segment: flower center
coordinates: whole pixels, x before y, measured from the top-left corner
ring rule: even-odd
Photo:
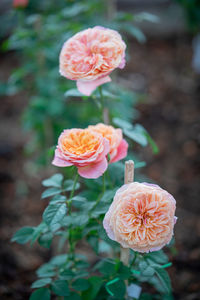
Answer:
[[[99,146],[100,141],[99,140],[99,136],[95,136],[94,134],[87,130],[79,130],[81,131],[70,132],[68,135],[63,137],[62,144],[63,150],[71,153],[75,155],[81,155],[86,153],[90,153],[97,150]]]

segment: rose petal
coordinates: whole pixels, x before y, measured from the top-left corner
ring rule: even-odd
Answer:
[[[88,96],[90,96],[95,89],[99,86],[103,84],[111,81],[111,78],[108,76],[106,76],[95,80],[89,81],[87,81],[77,80],[77,87],[79,91],[80,92],[85,95]]]
[[[107,234],[110,239],[115,241],[115,238],[114,233],[109,224],[109,218],[105,216],[104,220],[103,221],[103,226]]]
[[[52,164],[59,167],[65,167],[72,166],[72,163],[69,162],[63,159],[62,158],[60,155],[58,148],[57,150],[56,148],[55,153],[54,160],[53,158]]]
[[[126,63],[125,56],[125,51],[124,54],[122,58],[121,62],[118,67],[118,68],[123,69],[124,68]]]
[[[110,145],[108,140],[105,138],[104,139],[104,149],[102,153],[100,155],[97,161],[99,161],[105,158],[105,156],[109,153],[110,149]]]
[[[126,157],[127,155],[128,148],[128,144],[125,139],[122,139],[122,140],[118,148],[117,147],[117,152],[116,156],[111,159],[110,163],[113,163],[118,161]]]
[[[79,175],[85,178],[88,178],[95,179],[99,177],[106,171],[108,164],[107,160],[105,157],[104,159],[96,163],[94,163],[84,167],[78,167],[78,171]]]

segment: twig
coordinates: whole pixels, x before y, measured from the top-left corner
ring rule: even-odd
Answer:
[[[125,168],[124,179],[124,183],[126,184],[130,183],[134,181],[134,162],[131,160],[125,162]],[[123,248],[121,245],[120,259],[123,263],[124,265],[128,265],[129,261],[129,249],[127,248]]]

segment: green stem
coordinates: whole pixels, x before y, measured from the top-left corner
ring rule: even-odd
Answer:
[[[133,266],[137,258],[138,254],[138,253],[134,251],[134,258],[131,264]]]
[[[78,173],[76,170],[76,174],[75,176],[73,185],[72,190],[70,194],[69,199],[67,202],[68,206],[68,210],[69,216],[71,216],[71,212],[72,198],[73,198],[76,187],[76,186],[78,179]],[[72,233],[72,229],[70,224],[69,229],[69,253],[72,259],[74,260],[74,256],[75,244],[73,242]]]
[[[102,192],[97,199],[95,204],[93,208],[91,209],[94,210],[95,209],[102,198],[105,192],[105,178],[106,172],[105,172],[102,177],[102,181],[103,183],[102,188],[103,186],[102,191]]]
[[[99,86],[99,90],[100,98],[102,106],[103,109],[104,107],[104,103],[105,105],[104,100],[104,96],[103,95],[102,88],[103,87]]]
[[[106,183],[105,185],[106,181],[106,171],[103,175],[102,182],[103,180],[103,186],[102,197],[104,195],[106,187]]]
[[[78,179],[78,173],[77,171],[75,176],[73,185],[72,190],[69,197],[68,203],[68,207],[69,215],[71,215],[71,207],[72,199],[74,195],[75,190]]]
[[[98,89],[99,91],[100,98],[101,104],[101,111],[102,119],[105,124],[109,124],[109,111],[107,107],[106,108],[105,99],[103,93],[102,87],[100,85]]]

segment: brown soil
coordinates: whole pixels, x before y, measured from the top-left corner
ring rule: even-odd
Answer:
[[[170,271],[173,283],[175,299],[188,300],[200,299],[200,246],[199,242],[200,234],[200,221],[198,217],[200,210],[198,195],[200,194],[199,175],[199,145],[200,141],[199,130],[200,126],[199,119],[200,106],[198,96],[200,88],[200,80],[193,72],[191,66],[192,51],[190,38],[185,37],[166,40],[150,40],[144,46],[133,42],[131,46],[131,63],[127,63],[126,72],[123,81],[128,86],[139,92],[147,92],[148,96],[145,103],[141,103],[138,108],[141,113],[138,121],[146,127],[161,149],[157,156],[153,156],[150,148],[143,149],[137,147],[141,156],[147,161],[148,165],[143,172],[174,195],[177,201],[177,211],[178,221],[175,230],[177,254],[173,258],[173,266]],[[1,125],[0,134],[2,142],[0,148],[0,157],[1,169],[0,173],[1,201],[0,257],[1,261],[0,274],[0,294],[2,300],[27,300],[30,293],[30,284],[35,278],[34,270],[50,257],[51,253],[38,246],[32,247],[25,245],[10,244],[9,240],[14,232],[19,228],[25,225],[33,226],[39,223],[45,203],[40,201],[40,195],[42,190],[40,180],[47,175],[41,172],[39,178],[34,171],[29,159],[24,156],[23,147],[29,137],[22,132],[20,118],[28,99],[24,92],[16,96],[2,97],[1,102]],[[12,69],[18,65],[18,60],[14,52],[0,57],[1,68],[0,79],[7,79]]]

